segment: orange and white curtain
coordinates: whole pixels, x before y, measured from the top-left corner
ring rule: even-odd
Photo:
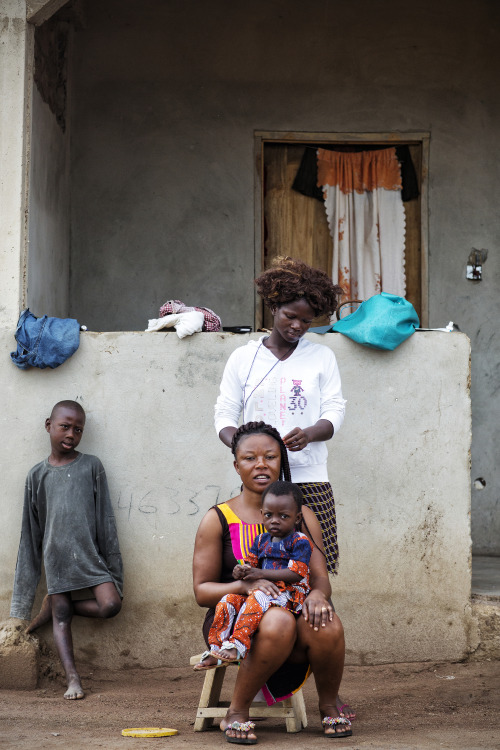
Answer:
[[[406,290],[404,253],[405,249],[405,214],[402,199],[402,185],[400,169],[395,147],[373,151],[362,151],[354,153],[318,149],[318,185],[323,187],[325,207],[333,243],[333,281],[344,288],[344,299],[366,299],[383,291],[405,297]]]

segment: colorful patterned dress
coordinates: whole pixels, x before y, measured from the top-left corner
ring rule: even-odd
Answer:
[[[245,657],[264,614],[273,606],[281,607],[296,614],[300,613],[304,601],[310,590],[309,583],[309,563],[313,547],[305,534],[295,531],[283,538],[274,540],[270,533],[258,534],[253,543],[249,554],[243,560],[252,567],[264,570],[281,570],[288,569],[302,577],[297,582],[288,584],[283,581],[274,581],[280,592],[276,597],[257,590],[247,595],[230,593],[225,595],[216,606],[214,620],[209,635],[209,642],[212,650],[237,648],[240,660]]]

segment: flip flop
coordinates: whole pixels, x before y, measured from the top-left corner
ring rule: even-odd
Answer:
[[[257,744],[257,738],[253,739],[249,739],[248,737],[243,738],[231,737],[227,735],[228,730],[238,731],[247,733],[255,728],[254,722],[250,721],[245,722],[241,723],[237,721],[233,721],[224,731],[227,743],[248,745],[252,745]]]
[[[342,716],[335,717],[325,716],[322,721],[323,727],[330,726],[332,727],[341,725],[347,727],[348,731],[341,733],[334,732],[325,734],[323,736],[330,739],[331,738],[335,739],[348,737],[352,736],[351,723],[349,720]]]
[[[202,662],[210,656],[215,658],[213,653],[208,650],[201,655],[200,660],[193,668],[194,671],[206,671],[228,665],[220,659],[217,660],[217,664],[215,664],[204,666]]]

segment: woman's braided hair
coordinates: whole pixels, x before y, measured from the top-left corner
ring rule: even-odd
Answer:
[[[297,301],[299,299],[304,298],[314,311],[317,317],[325,315],[331,316],[336,311],[339,299],[343,293],[342,288],[333,284],[332,280],[324,271],[310,266],[300,260],[287,256],[275,258],[272,266],[261,274],[255,281],[259,294],[269,308]]]
[[[240,426],[233,435],[231,445],[232,454],[236,459],[236,452],[238,444],[244,438],[256,434],[263,434],[272,437],[279,445],[281,461],[280,464],[280,480],[291,481],[291,476],[287,451],[286,447],[278,431],[273,427],[260,420],[259,422],[249,422]]]

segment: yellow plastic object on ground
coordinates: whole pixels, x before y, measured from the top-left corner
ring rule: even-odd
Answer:
[[[135,728],[123,729],[121,733],[123,736],[130,737],[153,737],[162,737],[176,735],[178,730],[169,728],[147,727],[145,728]]]

